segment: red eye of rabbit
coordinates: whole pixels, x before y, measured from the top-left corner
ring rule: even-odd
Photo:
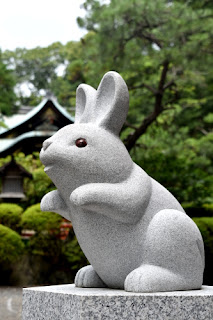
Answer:
[[[87,146],[87,142],[86,139],[82,138],[80,138],[76,140],[75,143],[78,148],[82,148]]]

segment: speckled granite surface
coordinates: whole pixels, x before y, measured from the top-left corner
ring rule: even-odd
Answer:
[[[153,293],[132,293],[119,290],[99,288],[97,289],[77,288],[72,285],[59,285],[57,286],[52,286],[23,289],[23,316],[22,320],[88,320],[104,320],[108,319],[119,320],[119,319],[134,320],[213,320],[213,287],[203,286],[201,290],[184,291]]]

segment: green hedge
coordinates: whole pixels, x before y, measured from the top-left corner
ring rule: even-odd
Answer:
[[[60,224],[62,220],[62,218],[60,215],[53,212],[42,212],[40,208],[40,204],[36,204],[27,208],[27,210],[22,214],[21,225],[22,223],[22,228],[27,229],[32,229],[38,232],[44,231],[45,230],[49,231],[51,230],[55,231],[59,230]]]
[[[213,216],[213,203],[208,203],[210,204],[203,204],[203,207],[207,212]]]
[[[205,265],[204,280],[204,284],[209,285],[213,285],[213,271],[212,273],[213,267],[213,217],[200,217],[196,218],[192,218],[197,225],[202,235],[204,241],[205,251]]]
[[[75,236],[73,231],[70,231],[69,239],[68,239],[62,247],[62,255],[65,259],[70,267],[71,267],[73,272],[76,272],[81,268],[89,263],[86,258],[78,243],[76,236]]]
[[[18,230],[20,226],[21,217],[23,210],[19,205],[10,203],[4,203],[0,204],[0,222],[1,224],[10,228],[14,230]]]
[[[19,234],[16,232],[7,227],[0,224],[0,263],[1,267],[6,266],[9,264],[18,260],[23,253],[24,249],[24,245]]]
[[[62,219],[60,215],[53,212],[43,212],[40,208],[40,204],[36,204],[27,208],[25,212],[23,213],[21,223],[23,229],[33,229],[37,233],[31,238],[27,244],[27,249],[30,254],[35,255],[45,256],[52,257],[56,260],[60,256],[61,252],[62,242],[58,237],[60,231],[60,227]]]

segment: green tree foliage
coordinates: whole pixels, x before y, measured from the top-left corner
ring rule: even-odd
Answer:
[[[62,53],[65,58],[64,68],[65,68],[63,73],[57,77],[56,81],[53,82],[51,90],[57,96],[59,103],[69,108],[73,108],[75,104],[76,89],[79,84],[86,81],[85,76],[86,72],[85,71],[85,63],[83,57],[83,50],[81,42],[68,42],[63,48]],[[72,112],[74,109],[69,110]]]
[[[140,140],[140,145],[132,151],[132,155],[135,161],[144,168],[147,173],[153,177],[171,191],[186,208],[192,207],[197,208],[210,205],[213,201],[213,169],[212,165],[213,157],[213,134],[204,135],[199,139],[191,138],[189,137],[187,128],[180,128],[177,132],[174,128],[171,139],[171,134],[160,126],[151,126],[146,133]],[[193,216],[193,211],[189,214]]]
[[[24,249],[24,245],[19,234],[7,227],[0,224],[0,266],[1,268],[6,266],[9,264],[18,260],[23,253]]]
[[[161,113],[165,112],[170,115],[169,109],[173,115],[174,120],[179,120],[179,126],[189,125],[189,114],[191,121],[207,113],[206,97],[203,93],[203,88],[207,88],[207,78],[212,76],[208,72],[211,57],[212,36],[212,12],[210,8],[202,9],[192,7],[188,1],[183,3],[176,1],[169,2],[165,0],[155,1],[136,0],[132,1],[125,0],[121,1],[111,0],[109,4],[94,0],[88,0],[83,4],[88,13],[85,19],[78,19],[79,25],[85,27],[94,32],[102,61],[109,69],[115,69],[121,73],[126,80],[131,91],[131,108],[129,119],[131,131],[126,138],[127,149],[131,150],[150,125],[155,121]],[[199,135],[204,127],[204,123],[201,119],[199,129],[194,127],[190,129]],[[208,73],[208,77],[203,77]]]
[[[10,228],[14,230],[18,230],[20,229],[20,225],[21,217],[23,210],[20,206],[16,204],[6,203],[1,203],[0,206],[0,222],[1,224]]]
[[[51,86],[57,77],[57,69],[59,66],[64,64],[64,61],[62,49],[62,45],[58,42],[44,48],[38,47],[30,50],[23,48],[18,48],[14,51],[7,50],[3,54],[4,61],[14,70],[17,78],[17,91],[20,98],[20,103],[25,104],[34,105],[40,101],[41,97],[40,90],[44,90],[46,93],[53,88]],[[31,93],[30,97],[26,97],[23,93],[23,89],[20,86],[24,84],[27,85]]]
[[[0,50],[0,115],[1,117],[1,114],[6,115],[10,115],[16,109],[15,106],[15,94],[14,92],[15,80],[11,71],[8,67],[3,61],[2,54]],[[3,120],[2,122],[0,117],[0,120],[0,126],[4,126]]]
[[[213,174],[212,165],[212,88],[213,80],[211,68],[212,64],[212,52],[213,8],[202,1],[196,4],[191,1],[173,1],[169,2],[165,0],[155,1],[136,0],[132,1],[125,0],[121,2],[114,0],[108,2],[93,0],[87,0],[84,4],[87,14],[85,18],[78,19],[79,25],[90,31],[89,43],[86,37],[84,45],[88,56],[90,52],[91,37],[96,45],[93,49],[93,57],[95,56],[94,51],[100,53],[96,57],[97,64],[92,63],[96,74],[102,73],[104,67],[104,71],[113,70],[119,71],[127,82],[130,93],[130,109],[127,121],[121,136],[132,155],[133,159],[151,175],[171,190],[184,205],[200,206],[205,203],[212,203]]]

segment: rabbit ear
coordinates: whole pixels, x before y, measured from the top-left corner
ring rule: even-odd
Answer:
[[[94,108],[95,120],[98,125],[118,135],[125,121],[128,112],[129,102],[129,95],[127,86],[122,77],[116,72],[111,71],[106,73],[103,78],[97,90],[97,94],[96,103]]]
[[[90,86],[85,84],[82,84],[78,86],[76,93],[76,104],[75,119],[75,123],[86,123],[91,121],[92,117],[92,116],[91,112],[95,103],[96,94],[96,90]]]

